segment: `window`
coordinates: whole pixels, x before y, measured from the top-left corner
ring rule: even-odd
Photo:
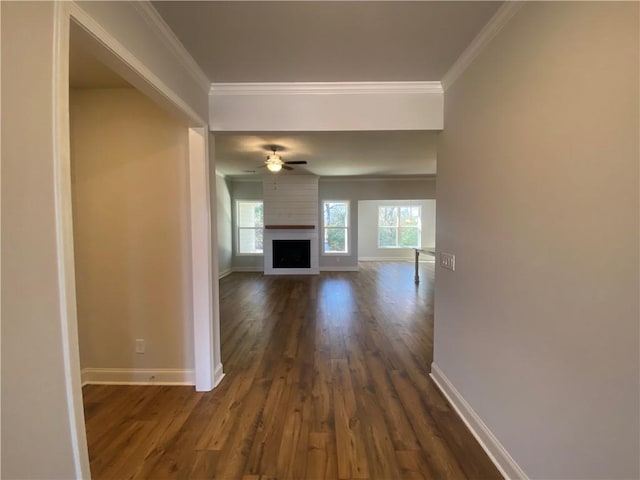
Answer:
[[[323,253],[328,254],[348,254],[349,205],[349,201],[323,201]]]
[[[379,248],[411,248],[420,246],[421,232],[421,206],[399,205],[397,206],[380,206],[378,210],[378,244]]]
[[[263,254],[263,201],[237,201],[237,232],[238,254]]]

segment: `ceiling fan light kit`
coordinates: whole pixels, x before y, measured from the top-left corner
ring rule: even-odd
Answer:
[[[280,156],[276,154],[275,149],[272,153],[267,156],[266,165],[269,171],[274,172],[274,173],[278,172],[282,169],[283,163]]]
[[[275,173],[280,171],[282,169],[282,165],[281,165],[277,163],[268,163],[267,166],[268,170]]]
[[[283,169],[289,170],[293,170],[293,168],[288,166],[290,164],[306,164],[306,161],[292,161],[284,162],[279,155],[278,156],[275,149],[266,158],[265,165],[270,172],[276,173]]]

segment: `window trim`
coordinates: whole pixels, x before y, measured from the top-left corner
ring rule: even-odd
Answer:
[[[351,250],[351,208],[349,200],[339,200],[327,199],[321,201],[321,212],[322,210],[321,218],[322,226],[320,242],[321,246],[321,256],[348,256],[352,255]],[[346,205],[346,227],[326,227],[324,214],[325,210],[325,203],[342,203]],[[325,231],[327,228],[340,229],[345,229],[346,240],[345,242],[346,252],[326,252],[324,239],[325,237]]]
[[[240,230],[257,230],[259,229],[263,231],[263,242],[264,240],[264,215],[263,218],[263,227],[241,227],[239,223],[239,207],[241,203],[247,203],[262,204],[264,213],[264,201],[259,199],[235,199],[235,207],[234,211],[235,219],[235,237],[234,247],[236,256],[240,256],[253,257],[264,256],[264,243],[262,252],[241,252],[240,247]]]
[[[410,249],[419,248],[420,246],[422,235],[422,205],[415,205],[408,203],[400,203],[393,205],[378,205],[377,226],[377,249]],[[400,229],[405,227],[400,227],[400,213],[399,209],[404,207],[419,208],[419,215],[420,223],[418,227],[408,227],[410,228],[418,228],[418,246],[402,246],[398,244]],[[397,217],[397,226],[380,226],[380,208],[393,208],[398,210]],[[396,246],[380,246],[380,228],[392,228],[396,229]]]

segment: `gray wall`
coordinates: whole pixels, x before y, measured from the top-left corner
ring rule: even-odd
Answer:
[[[639,466],[639,234],[639,80],[638,3],[580,2],[527,2],[445,95],[445,122],[438,157],[437,249],[456,254],[456,272],[436,268],[435,301],[435,362],[530,478],[639,478]]]
[[[358,262],[359,229],[358,204],[359,200],[406,200],[435,199],[435,178],[431,177],[407,179],[333,179],[326,177],[320,179],[319,188],[319,215],[321,215],[321,201],[326,200],[349,200],[351,217],[351,255],[345,256],[320,256],[320,267],[337,268],[343,268],[348,267],[357,268]]]
[[[406,201],[385,199],[383,200],[362,200],[357,205],[359,221],[358,226],[358,259],[363,260],[413,260],[415,254],[413,248],[378,248],[378,207],[383,206],[405,205],[409,202],[413,205],[421,207],[421,247],[435,247],[436,200],[412,200]],[[427,255],[420,259],[433,260],[433,256]]]
[[[318,214],[321,219],[322,200],[348,200],[350,204],[351,250],[350,255],[330,256],[320,254],[320,268],[337,269],[356,269],[358,264],[358,201],[383,199],[388,200],[406,200],[435,199],[435,177],[427,177],[392,179],[350,179],[321,177],[319,183],[319,199]],[[248,256],[236,254],[235,209],[234,200],[262,200],[263,196],[261,178],[254,181],[234,179],[230,181],[230,186],[232,206],[233,238],[233,253],[232,262],[233,268],[239,270],[246,269],[263,270],[263,256]]]
[[[233,244],[232,235],[232,205],[231,196],[227,180],[219,175],[216,175],[214,169],[210,169],[215,180],[216,190],[216,198],[211,200],[216,202],[214,207],[217,208],[217,225],[218,247],[218,276],[223,275],[231,271],[232,265]]]
[[[232,268],[236,270],[257,270],[262,271],[264,267],[264,262],[263,255],[237,255],[237,248],[236,207],[235,202],[238,200],[263,200],[263,191],[262,178],[250,180],[230,180],[231,206],[232,216],[231,214],[232,224]]]

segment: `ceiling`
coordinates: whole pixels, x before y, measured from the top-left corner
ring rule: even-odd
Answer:
[[[377,81],[439,81],[457,58],[496,11],[502,2],[458,1],[195,1],[153,1],[154,6],[204,71],[212,82],[312,82]]]
[[[438,133],[431,131],[390,131],[388,132],[333,132],[257,134],[250,135],[226,134],[216,134],[215,141],[216,170],[225,175],[261,175],[269,172],[262,167],[272,146],[275,146],[283,161],[306,160],[308,165],[294,165],[295,170],[286,174],[296,173],[300,174],[309,173],[321,176],[399,176],[436,174],[436,145]]]
[[[154,6],[207,75],[212,82],[393,81],[439,81],[503,2],[341,1],[195,1],[153,1]],[[296,166],[293,173],[310,173],[322,176],[385,176],[432,175],[436,173],[437,132],[392,131],[388,132],[339,132],[252,134],[216,134],[215,145],[216,169],[224,175],[237,176],[261,175],[266,170],[261,168],[271,145],[277,145],[283,160],[306,160],[309,164]],[[72,34],[70,54],[70,83],[73,88],[123,88],[131,85],[85,50]]]

